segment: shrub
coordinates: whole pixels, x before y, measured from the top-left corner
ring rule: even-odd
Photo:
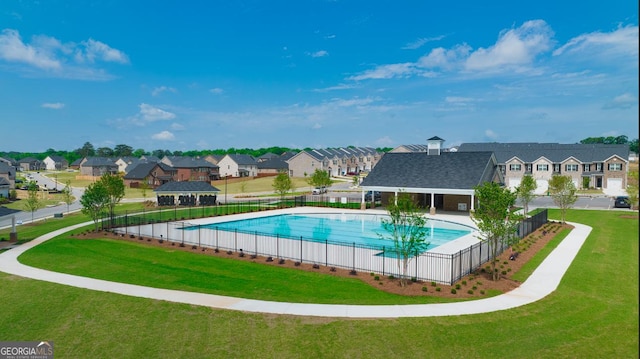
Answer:
[[[266,262],[273,262],[273,258],[270,256],[266,258]]]
[[[393,275],[389,275],[388,278],[388,279],[393,280],[394,278],[394,276]]]
[[[371,272],[370,275],[373,276],[376,274],[373,272]]]
[[[319,269],[321,267],[317,264],[313,264],[313,268],[315,269]]]
[[[451,294],[456,294],[457,292],[455,288],[452,288],[451,290]]]
[[[483,295],[485,294],[485,291],[484,290],[480,290],[480,294]]]
[[[467,285],[467,281],[465,280],[464,280],[460,283],[463,283],[461,284],[466,286]]]
[[[502,275],[506,275],[507,273],[507,271],[503,270],[501,273]]]
[[[195,246],[194,244],[192,247],[192,250],[196,250],[197,248],[196,244]]]
[[[231,255],[233,252],[230,250],[229,249],[226,253],[229,255]]]
[[[278,263],[280,264],[284,264],[285,263],[285,259],[280,258]]]
[[[470,289],[466,292],[471,295],[474,294],[474,291]]]
[[[473,290],[477,290],[477,286],[473,286],[472,289]]]
[[[432,281],[431,284],[432,287],[435,287],[436,286],[436,282],[434,281]]]
[[[434,289],[438,292],[442,291],[441,290],[441,287],[437,287]]]
[[[427,292],[428,290],[429,289],[425,286],[423,286],[422,289],[423,292]]]
[[[336,268],[335,267],[331,267],[330,270],[332,272],[336,272]]]
[[[301,264],[301,262],[297,261],[293,264],[296,266],[300,266]]]
[[[456,284],[455,286],[456,287],[454,288],[459,290],[461,287],[461,285],[460,284]]]
[[[417,277],[412,277],[411,280],[413,282],[417,282]]]
[[[374,275],[374,280],[379,281],[380,279],[380,278],[377,274],[375,277]]]

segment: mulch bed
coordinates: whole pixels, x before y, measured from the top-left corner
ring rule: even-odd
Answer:
[[[175,250],[182,250],[201,254],[254,262],[332,275],[359,279],[380,290],[396,294],[408,296],[427,296],[447,298],[477,298],[484,297],[490,290],[494,290],[505,293],[518,287],[521,283],[512,279],[511,275],[518,272],[522,266],[526,263],[551,241],[563,228],[573,228],[573,226],[556,222],[550,222],[523,239],[517,247],[509,249],[499,256],[496,266],[500,274],[500,280],[496,281],[492,280],[488,267],[491,263],[485,263],[480,269],[458,281],[452,286],[421,281],[409,282],[403,288],[397,278],[390,278],[377,273],[355,272],[348,269],[319,265],[311,263],[302,263],[291,260],[282,260],[260,256],[256,256],[250,253],[243,253],[224,250],[215,251],[214,249],[187,245],[181,248],[180,243],[164,241],[143,237],[142,239],[134,235],[119,235],[109,232],[86,232],[75,236],[80,239],[111,238],[135,242],[151,246],[162,247],[170,247]],[[515,251],[519,252],[514,261],[509,258]],[[452,293],[452,289],[456,289],[456,294]]]

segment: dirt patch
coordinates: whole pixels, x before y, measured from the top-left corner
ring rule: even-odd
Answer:
[[[87,232],[74,236],[80,239],[111,238],[129,241],[151,246],[164,247],[207,255],[222,257],[296,269],[336,276],[356,278],[380,290],[396,294],[410,296],[428,296],[448,298],[473,298],[484,297],[491,291],[497,291],[505,293],[518,287],[521,283],[515,280],[511,276],[516,273],[557,235],[564,228],[574,228],[570,225],[550,222],[523,239],[498,257],[496,265],[501,280],[493,281],[490,274],[490,263],[485,263],[481,268],[459,280],[451,286],[442,284],[420,281],[413,282],[409,281],[403,288],[397,278],[390,278],[377,273],[356,272],[346,269],[280,259],[272,257],[256,256],[250,253],[238,252],[186,245],[182,247],[179,243],[165,241],[132,235],[119,235],[108,232]],[[510,257],[517,251],[517,256],[513,261]]]

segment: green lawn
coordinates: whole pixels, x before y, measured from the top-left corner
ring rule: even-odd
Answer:
[[[0,339],[5,340],[54,340],[57,358],[102,357],[136,358],[143,357],[177,358],[194,357],[221,358],[298,358],[311,356],[321,358],[404,358],[449,357],[479,358],[494,357],[527,358],[637,358],[638,351],[638,219],[625,216],[629,212],[572,210],[567,213],[567,220],[592,225],[594,229],[556,291],[540,301],[520,308],[493,313],[455,317],[357,320],[312,318],[233,312],[90,291],[0,274],[0,301],[6,305],[0,319]],[[256,285],[268,291],[273,282],[265,279]],[[340,283],[329,280],[320,285],[339,288]],[[335,290],[336,297],[348,295]],[[557,217],[558,211],[551,211],[551,216]],[[313,293],[317,288],[311,287],[306,290]]]

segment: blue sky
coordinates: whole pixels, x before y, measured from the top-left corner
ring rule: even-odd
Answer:
[[[126,144],[134,148],[180,150],[282,146],[292,148],[354,146],[393,147],[403,144],[424,144],[432,135],[444,138],[449,146],[467,142],[549,142],[574,143],[586,137],[627,135],[631,139],[638,138],[638,3],[634,1],[494,1],[486,2],[317,0],[313,1],[55,1],[1,0],[0,5],[0,116],[4,128],[0,151],[74,150],[89,141],[97,148]]]

